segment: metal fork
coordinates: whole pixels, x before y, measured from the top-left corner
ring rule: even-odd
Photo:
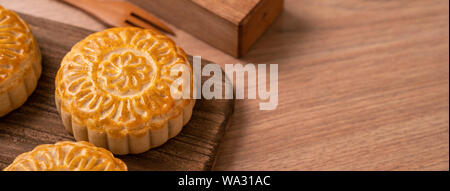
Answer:
[[[159,30],[172,35],[176,34],[166,25],[158,19],[146,11],[130,3],[124,1],[118,0],[62,0],[62,1],[79,8],[94,16],[106,24],[113,26],[123,27],[127,26],[131,26],[149,29]]]

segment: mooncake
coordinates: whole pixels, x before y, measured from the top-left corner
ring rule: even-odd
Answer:
[[[37,43],[26,22],[21,19],[17,14],[0,6],[0,118],[23,105],[35,89],[42,70],[41,61],[41,54]]]
[[[56,105],[66,129],[79,141],[87,141],[97,146],[105,148],[116,154],[137,154],[162,145],[171,138],[175,137],[190,120],[195,101],[192,97],[193,88],[192,67],[184,51],[180,48],[170,39],[164,35],[155,31],[131,27],[114,28],[93,34],[76,44],[68,54],[63,59],[55,80],[56,87],[55,96]]]
[[[112,153],[105,149],[97,147],[87,142],[74,142],[66,141],[64,142],[59,142],[55,144],[46,144],[38,146],[31,151],[22,154],[17,157],[14,162],[4,169],[4,171],[127,171],[127,167],[125,163],[119,159],[115,158]]]

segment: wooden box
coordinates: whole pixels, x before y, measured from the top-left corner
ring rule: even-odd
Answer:
[[[221,50],[233,56],[238,57],[243,56],[249,49],[253,43],[257,40],[282,12],[283,6],[283,0],[128,0],[134,3],[170,23]]]

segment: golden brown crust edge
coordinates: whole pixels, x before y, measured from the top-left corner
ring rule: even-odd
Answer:
[[[181,131],[184,125],[188,123],[192,116],[192,112],[195,104],[195,100],[191,100],[190,104],[184,108],[182,113],[176,117],[169,120],[161,129],[153,129],[147,128],[142,131],[128,134],[127,136],[117,136],[104,131],[100,131],[96,129],[87,127],[86,125],[79,124],[70,113],[63,110],[61,110],[61,100],[57,97],[55,97],[56,105],[59,112],[65,128],[70,134],[72,134],[77,141],[86,141],[103,148],[107,149],[113,153],[118,155],[135,154],[139,154],[147,151],[151,149],[162,145],[172,138],[178,135]]]
[[[22,154],[15,158],[14,162],[4,169],[4,171],[127,171],[127,167],[125,163],[119,159],[115,158],[112,153],[105,149],[97,147],[87,142],[75,142],[66,141],[53,144],[39,145],[31,151]]]
[[[3,24],[7,26],[15,26],[15,28],[10,30],[24,34],[19,37],[15,37],[8,33],[3,34],[6,35],[2,41],[15,40],[13,41],[19,42],[13,45],[7,43],[2,45],[7,47],[3,50],[7,55],[5,60],[0,60],[5,62],[12,67],[12,70],[6,70],[0,71],[0,74],[5,71],[6,78],[0,78],[0,117],[1,117],[18,108],[25,103],[28,97],[32,94],[36,87],[42,71],[41,61],[42,59],[40,51],[36,40],[32,34],[28,24],[19,17],[15,12],[5,9],[0,6],[1,15]],[[11,54],[17,57],[8,58]],[[4,30],[9,30],[8,28],[4,28]]]

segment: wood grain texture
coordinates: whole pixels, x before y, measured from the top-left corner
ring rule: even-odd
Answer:
[[[12,162],[17,155],[31,150],[39,144],[52,144],[58,141],[75,140],[65,130],[56,109],[54,101],[54,79],[61,60],[74,44],[93,32],[91,31],[35,17],[21,14],[21,17],[28,22],[39,43],[43,56],[43,72],[36,90],[23,106],[0,119],[0,170]],[[139,155],[118,156],[127,164],[129,170],[210,170],[214,163],[219,145],[234,109],[234,100],[197,100],[191,120],[183,129],[181,133],[162,146]],[[203,65],[211,62],[204,61]]]
[[[259,38],[281,13],[283,4],[283,0],[193,0],[154,0],[150,1],[144,0],[127,0],[142,7],[148,11],[160,17],[215,47],[235,57],[240,57],[244,55],[248,52],[250,46]]]
[[[239,34],[239,38],[238,57],[242,56],[246,54],[254,43],[265,33],[268,28],[279,16],[283,10],[283,0],[267,0],[263,1],[259,1],[249,13],[248,11],[248,15],[243,18],[238,25],[239,29],[238,34]],[[252,2],[250,1],[240,1],[243,2]]]
[[[258,110],[257,101],[238,101],[231,127],[227,132],[216,167],[217,170],[264,170],[268,169],[287,170],[449,170],[449,2],[444,0],[423,1],[419,0],[375,1],[348,0],[344,1],[323,0],[318,1],[286,1],[286,10],[275,24],[253,48],[244,60],[253,63],[279,63],[279,107],[274,111],[263,112]]]
[[[237,26],[207,10],[188,0],[154,0],[150,2],[145,0],[130,0],[130,1],[142,7],[148,11],[170,23],[175,25],[179,28],[187,31],[197,37],[201,37],[205,42],[209,43],[220,42],[215,45],[217,48],[229,53],[237,54],[238,41]],[[190,22],[185,22],[187,17]],[[205,30],[207,26],[209,30]],[[179,6],[172,6],[175,4]],[[216,26],[214,27],[208,27],[209,26]],[[235,30],[229,30],[233,28]]]
[[[272,27],[257,42],[245,57],[237,59],[199,40],[176,27],[174,40],[192,55],[200,55],[218,64],[253,63],[279,64],[279,108],[274,111],[258,111],[258,100],[245,100],[237,101],[232,123],[224,137],[214,169],[219,170],[449,170],[449,2],[445,0],[399,0],[393,1],[337,0],[285,0],[284,12]],[[0,4],[17,10],[95,30],[104,29],[101,25],[81,12],[68,6],[61,5],[52,0],[0,0]]]
[[[239,24],[257,5],[262,0],[220,0],[216,1],[206,0],[189,0],[196,4],[212,12],[216,15],[225,19],[235,24]]]

